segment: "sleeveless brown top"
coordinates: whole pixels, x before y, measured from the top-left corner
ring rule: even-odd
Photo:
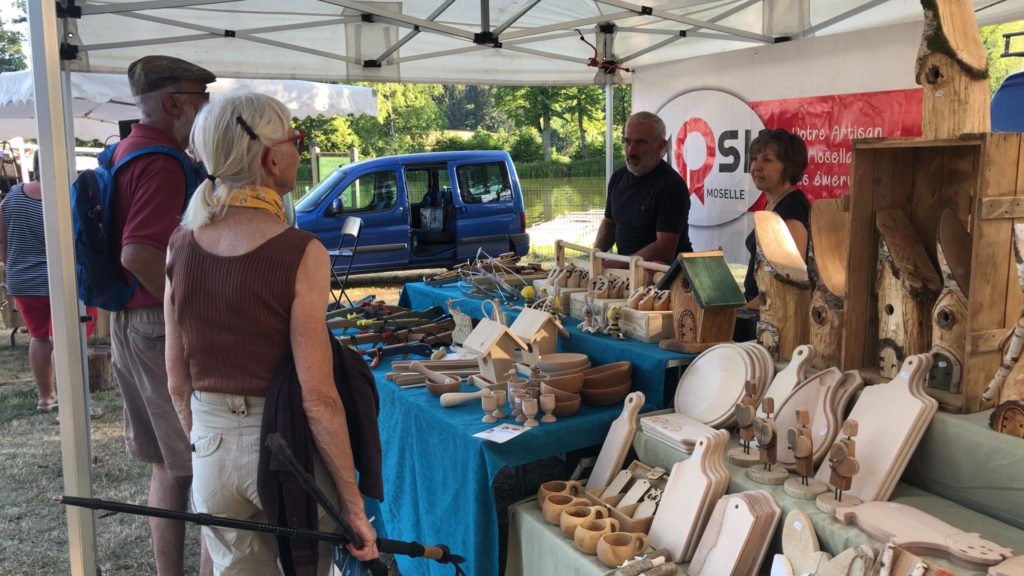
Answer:
[[[180,227],[171,236],[168,249],[167,275],[171,284],[175,313],[194,390],[264,397],[274,369],[290,347],[290,322],[298,268],[307,246],[316,236],[290,227],[246,254],[235,256],[219,256],[206,251],[195,241],[191,229]]]

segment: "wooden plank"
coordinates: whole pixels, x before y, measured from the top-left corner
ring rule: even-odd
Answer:
[[[937,225],[943,204],[942,191],[943,164],[945,156],[945,148],[923,148],[917,150],[912,168],[913,178],[913,190],[910,208],[904,211],[911,222],[933,266],[937,266],[935,242],[937,235]]]
[[[941,184],[943,208],[947,208],[954,212],[970,231],[973,198],[978,182],[978,168],[980,153],[980,146],[976,147],[948,147],[943,150],[945,154]]]
[[[875,344],[873,336],[868,343],[867,334],[877,334],[877,319],[871,297],[877,250],[877,234],[874,223],[875,196],[873,182],[877,157],[885,152],[868,148],[862,148],[860,144],[855,144],[849,210],[851,243],[848,250],[844,334],[842,362],[843,369],[854,369],[875,364],[867,361],[874,354]],[[874,327],[870,326],[870,317],[876,318]]]
[[[1010,324],[1009,317],[1015,321],[1020,311],[1019,305],[1011,311],[1007,306],[1011,292],[1008,287],[1014,286],[1013,293],[1020,293],[1016,283],[1011,246],[1012,219],[981,220],[975,218],[975,228],[972,232],[973,239],[971,284],[972,292],[969,304],[968,333],[972,334],[1004,329]],[[976,213],[980,213],[982,200],[1016,189],[1021,150],[1019,133],[994,133],[988,135],[983,143]],[[963,387],[965,411],[972,412],[981,409],[981,393],[997,367],[1000,354],[995,351],[980,353],[969,353],[964,366],[965,378]]]
[[[963,134],[956,138],[950,138],[936,139],[920,137],[892,137],[877,139],[853,139],[854,149],[865,149],[921,148],[934,147],[967,146],[977,146],[983,137],[979,134]]]
[[[1020,312],[1024,306],[1024,290],[1017,272],[1015,256],[1012,255],[1012,240],[1011,242],[1011,256],[1008,266],[1006,309],[1004,320],[1004,325],[1008,327],[1012,326],[1017,322]],[[1014,194],[1019,201],[1024,202],[1024,138],[1018,133],[1018,140],[1020,145],[1017,162],[1017,173]],[[1022,223],[1024,215],[1013,221],[1014,224]],[[1011,223],[1011,236],[1013,225]]]
[[[1024,217],[1024,198],[1013,196],[1002,196],[998,197],[988,198],[980,201],[979,218],[983,220],[1002,219],[1011,218],[1011,219]]]
[[[999,350],[1000,343],[1007,334],[1007,329],[1000,328],[1000,329],[971,333],[968,338],[966,350],[967,354],[982,354]]]

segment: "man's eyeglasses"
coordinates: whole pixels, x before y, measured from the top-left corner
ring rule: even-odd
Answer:
[[[209,102],[210,98],[210,93],[205,91],[200,92],[198,91],[173,91],[172,94],[181,95],[195,95],[200,97],[203,102]]]
[[[293,127],[292,136],[270,144],[271,147],[279,144],[292,142],[299,150],[303,150],[306,146],[305,141],[306,135],[301,129]]]

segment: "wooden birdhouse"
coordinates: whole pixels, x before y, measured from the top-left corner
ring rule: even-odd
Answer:
[[[760,318],[757,324],[757,340],[778,361],[789,360],[795,348],[808,342],[808,318],[811,296],[811,286],[806,264],[784,221],[777,213],[770,211],[759,211],[753,216],[757,248],[755,271],[755,278],[760,296]]]
[[[922,0],[925,22],[916,67],[916,80],[923,88],[922,113],[922,137],[932,139],[955,138],[964,133],[981,133],[990,131],[990,93],[987,51],[980,37],[973,4],[968,0]]]
[[[556,317],[551,313],[525,307],[509,328],[511,332],[521,340],[529,345],[529,349],[523,349],[522,355],[523,361],[530,365],[536,365],[541,355],[555,353],[557,345],[557,338],[560,333],[568,337],[568,333]]]
[[[732,340],[736,318],[736,309],[744,305],[744,296],[730,270],[721,250],[680,254],[661,279],[657,286],[658,290],[669,290],[675,343],[671,347],[693,352],[700,351],[717,343]]]
[[[844,323],[844,307],[846,283],[846,266],[849,244],[849,217],[842,207],[843,199],[819,199],[811,207],[810,227],[811,239],[808,250],[808,269],[813,285],[809,317],[809,341],[816,353],[809,363],[813,368],[824,369],[840,365],[841,359]]]
[[[930,351],[931,323],[931,312],[942,286],[941,281],[910,221],[901,209],[876,211],[876,224],[879,234],[879,246],[876,285],[878,311],[878,361],[880,376],[894,378],[904,360],[911,355]]]
[[[464,348],[478,357],[478,366],[482,377],[494,384],[507,382],[508,372],[514,368],[517,349],[525,351],[529,350],[530,346],[518,337],[505,326],[488,318],[483,318],[476,326],[463,344]]]
[[[967,341],[968,303],[970,283],[972,238],[960,220],[951,210],[947,209],[941,213],[936,248],[936,253],[942,277],[942,289],[931,313],[932,354],[933,362],[926,390],[934,395],[943,396],[938,391],[959,395]]]

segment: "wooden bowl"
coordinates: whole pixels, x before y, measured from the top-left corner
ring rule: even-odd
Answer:
[[[435,396],[439,397],[443,394],[451,392],[458,392],[461,388],[461,380],[456,378],[454,383],[438,383],[428,380],[426,382],[426,387],[429,393]]]
[[[628,395],[631,390],[631,380],[625,380],[619,385],[611,388],[591,389],[583,388],[580,392],[581,399],[584,404],[591,406],[604,406],[614,404],[620,402]]]
[[[582,374],[586,370],[590,368],[589,361],[588,364],[574,368],[569,369],[560,371],[550,372],[541,372],[547,376],[561,377],[562,376],[569,376],[577,374]]]
[[[562,391],[572,393],[578,393],[583,386],[584,382],[584,378],[582,372],[578,372],[573,374],[562,376],[551,376],[541,381],[552,388],[556,388]]]
[[[590,363],[589,357],[585,354],[579,353],[553,353],[543,355],[539,357],[538,363],[540,370],[547,373],[562,372],[583,367]]]
[[[583,389],[598,389],[613,388],[621,384],[626,381],[631,381],[631,363],[627,361],[620,361],[593,367],[583,372],[584,380]]]
[[[557,417],[565,417],[573,415],[577,413],[581,404],[581,399],[577,398],[576,400],[568,401],[560,401],[556,400],[556,404],[552,414]]]
[[[542,394],[552,394],[556,397],[556,402],[566,402],[580,399],[580,394],[577,393],[567,392],[561,389],[556,388],[542,382],[540,386],[540,390]]]

